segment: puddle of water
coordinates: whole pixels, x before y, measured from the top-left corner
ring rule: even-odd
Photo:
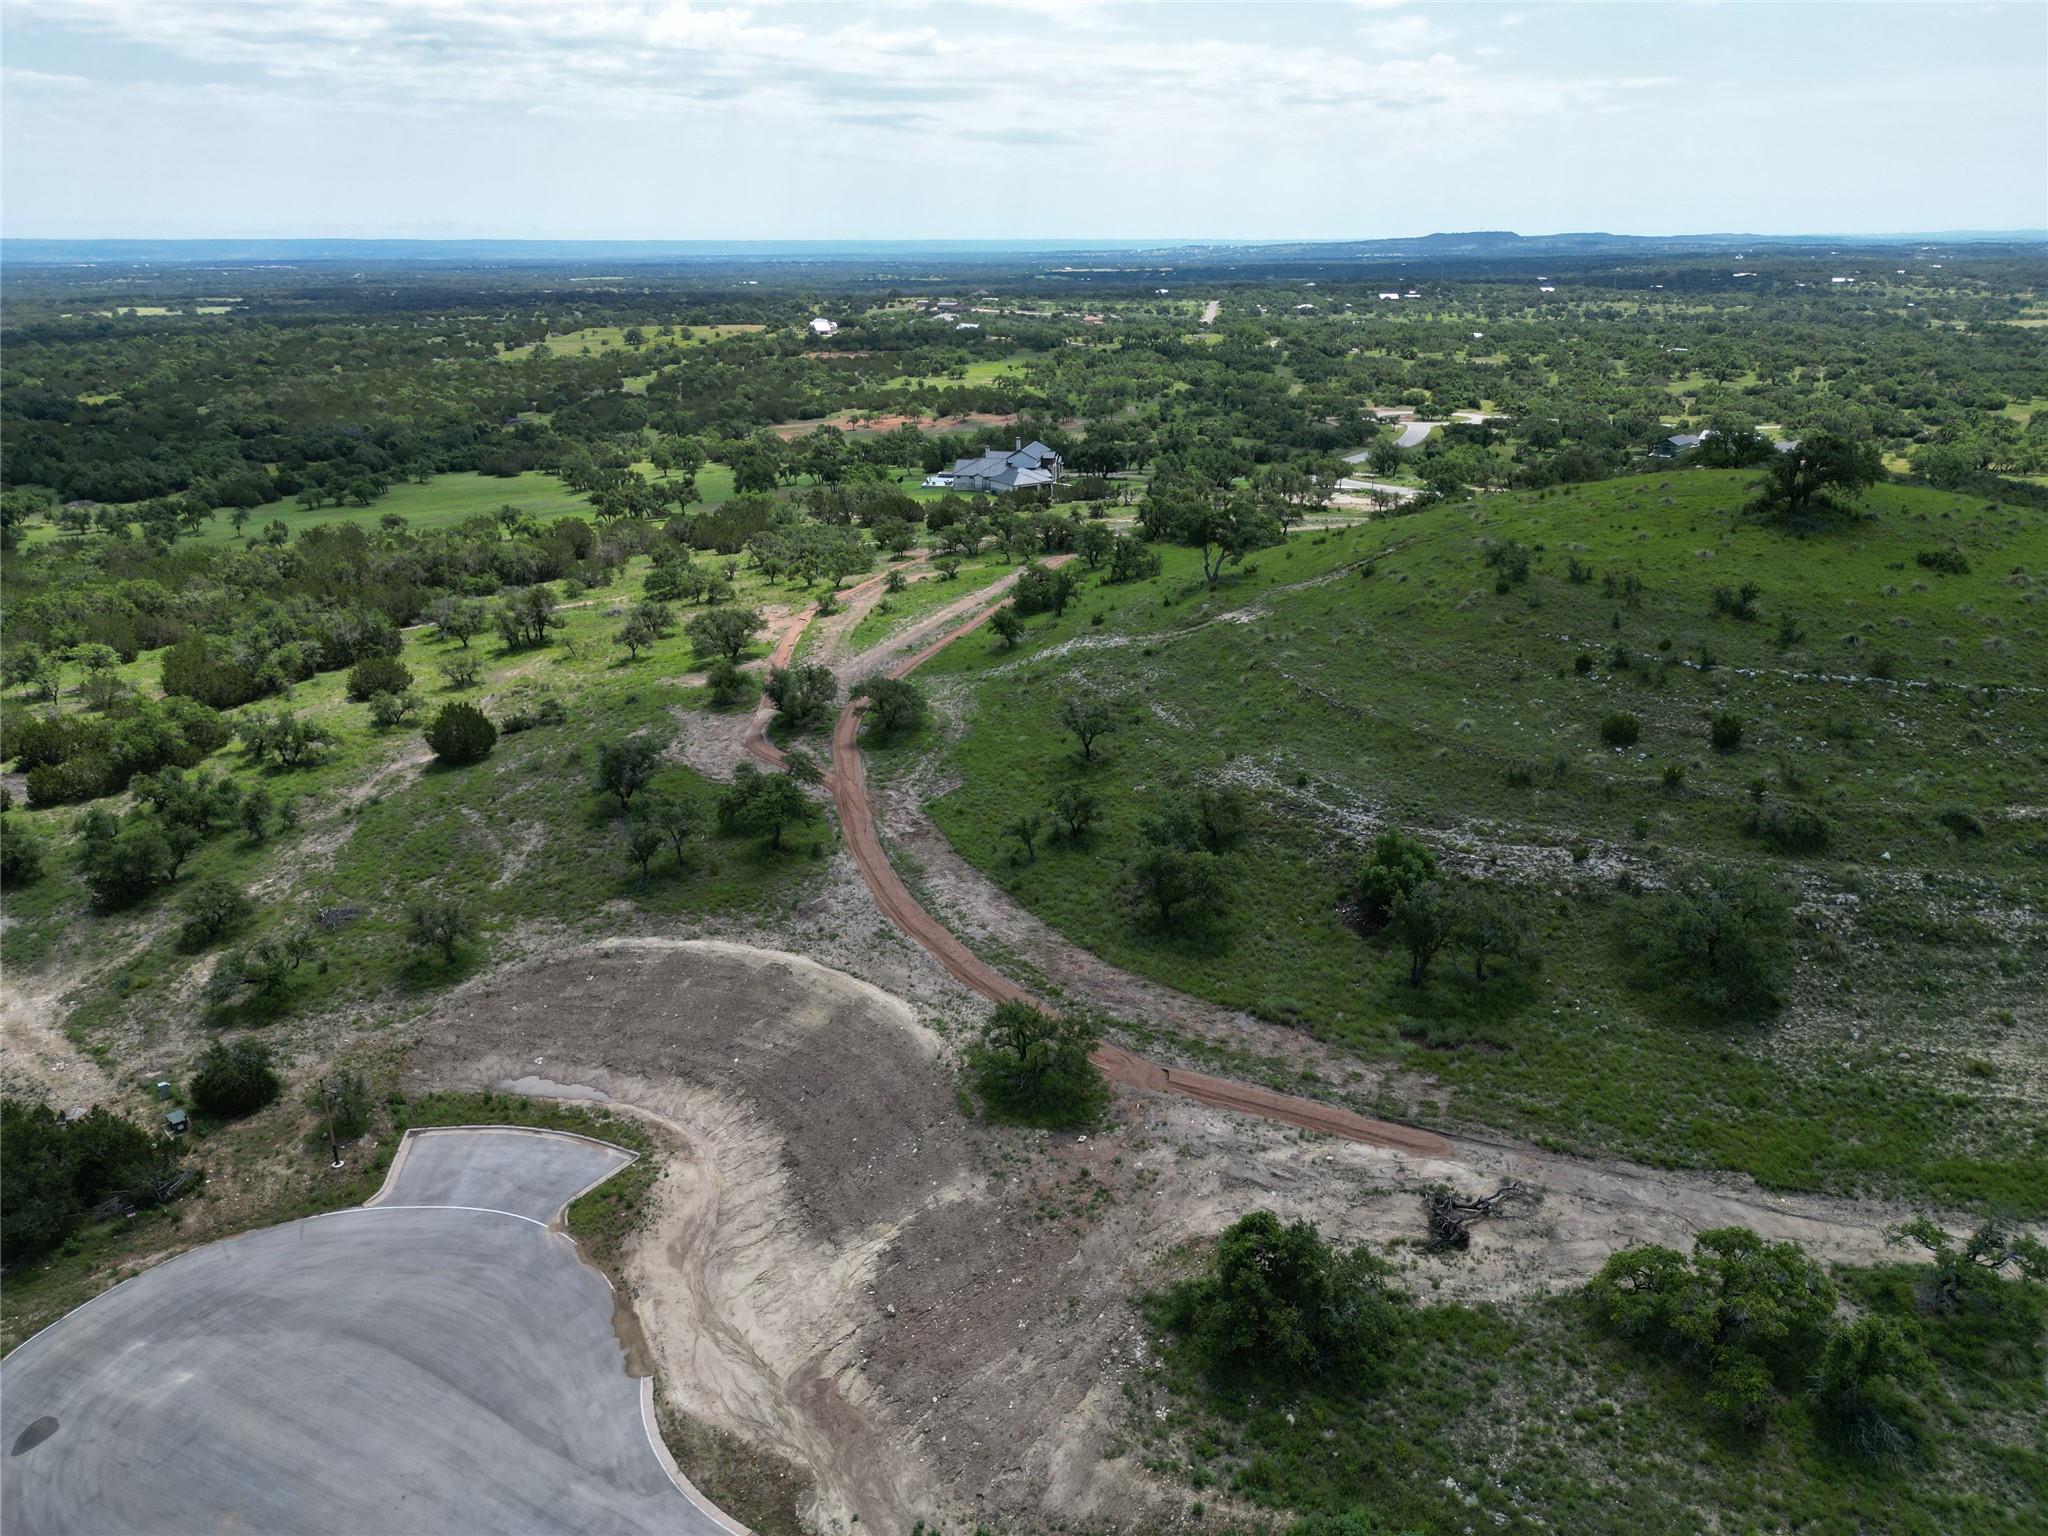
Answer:
[[[515,1079],[499,1080],[492,1085],[494,1091],[513,1093],[532,1097],[600,1102],[608,1102],[609,1096],[600,1090],[584,1085],[558,1083],[541,1077],[529,1075]]]

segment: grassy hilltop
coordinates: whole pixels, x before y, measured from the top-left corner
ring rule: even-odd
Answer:
[[[2048,706],[2040,612],[2048,539],[2038,515],[1926,490],[1883,488],[1867,502],[1874,519],[1801,540],[1738,518],[1749,475],[1694,471],[1442,506],[1403,520],[1293,538],[1207,590],[1191,553],[1169,550],[1162,575],[1132,588],[1087,583],[1076,609],[1012,653],[970,642],[931,665],[971,689],[951,761],[962,782],[932,809],[957,848],[1055,926],[1124,967],[1429,1074],[1443,1089],[1397,1107],[1415,1116],[1508,1128],[1569,1149],[1746,1170],[1776,1187],[1903,1191],[2043,1208],[2048,1156],[2039,1125],[2038,939],[2022,917],[2048,894],[2039,790]],[[1723,1024],[1631,984],[1636,895],[1693,860],[1754,869],[1798,892],[1789,1006],[1766,1024]],[[1370,838],[1384,825],[1417,832],[1450,864],[1509,885],[1535,925],[1539,960],[1476,983],[1447,955],[1425,988],[1406,984],[1406,956],[1354,932],[1345,898]],[[1179,788],[1227,782],[1249,790],[1254,829],[1230,856],[1231,912],[1220,922],[1168,937],[1134,920],[1126,880],[1143,820]],[[1098,796],[1101,820],[1084,840],[1050,841],[1026,862],[1006,826],[1069,782]],[[1825,849],[1790,855],[1747,829],[1753,815],[1797,807],[1824,817]],[[1076,693],[1111,699],[1118,727],[1085,765],[1057,716]],[[1640,739],[1624,749],[1602,741],[1603,719],[1633,715]],[[1715,715],[1743,722],[1734,751],[1710,744]]]

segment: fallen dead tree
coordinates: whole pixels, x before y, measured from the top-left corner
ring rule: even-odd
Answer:
[[[1430,1190],[1423,1198],[1433,1248],[1462,1250],[1470,1246],[1471,1224],[1515,1209],[1535,1206],[1539,1198],[1538,1193],[1518,1180],[1507,1180],[1493,1194],[1471,1199],[1461,1199],[1447,1189]]]

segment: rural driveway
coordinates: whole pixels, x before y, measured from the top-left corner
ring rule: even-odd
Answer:
[[[859,743],[859,726],[866,702],[851,699],[837,716],[832,741],[832,766],[827,779],[846,846],[881,912],[967,987],[998,1003],[1015,999],[1046,1006],[975,953],[917,900],[894,870],[881,843]],[[1366,1117],[1338,1107],[1186,1069],[1161,1065],[1113,1044],[1102,1043],[1091,1058],[1111,1081],[1142,1090],[1175,1094],[1216,1107],[1353,1140],[1429,1156],[1449,1155],[1450,1143],[1432,1132]],[[936,654],[990,621],[1002,603],[994,603],[887,668],[888,677],[902,679]],[[1016,572],[981,595],[990,598],[1016,579]],[[1054,568],[1075,558],[1063,553],[1044,563]]]
[[[0,1521],[10,1536],[241,1531],[308,1533],[658,1532],[710,1536],[739,1529],[683,1493],[652,1431],[651,1390],[614,1334],[612,1287],[550,1223],[567,1201],[628,1165],[632,1155],[586,1138],[498,1128],[412,1132],[382,1193],[368,1205],[242,1235],[186,1253],[117,1286],[21,1346],[0,1367],[0,1444],[6,1447]]]

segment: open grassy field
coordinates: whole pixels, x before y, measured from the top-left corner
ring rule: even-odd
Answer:
[[[918,376],[899,376],[884,382],[882,388],[905,388],[967,383],[984,383],[1023,374],[1030,357],[1027,353],[1007,358],[976,360],[955,371],[942,374]]]
[[[1014,653],[975,638],[930,663],[929,674],[970,690],[949,763],[961,782],[931,810],[958,849],[1033,911],[1117,964],[1398,1066],[1432,1084],[1382,1107],[1428,1121],[1496,1126],[1563,1149],[1747,1171],[1774,1187],[1864,1191],[2048,1210],[2048,1139],[2037,1111],[2048,1075],[2041,775],[2048,746],[2048,659],[2040,605],[2048,539],[2038,515],[1912,488],[1873,492],[1874,521],[1802,541],[1737,518],[1745,476],[1703,471],[1498,497],[1291,540],[1206,590],[1191,552],[1169,551],[1162,576],[1131,588],[1090,583],[1063,621],[1039,619]],[[1713,1023],[1667,995],[1635,988],[1634,894],[1691,861],[1757,870],[1797,893],[1789,1006],[1768,1025]],[[1510,885],[1536,930],[1539,961],[1476,983],[1447,955],[1426,988],[1407,985],[1405,955],[1353,931],[1346,901],[1367,843],[1386,825],[1415,830],[1456,870]],[[1251,833],[1229,858],[1232,912],[1211,929],[1169,936],[1139,921],[1128,891],[1144,818],[1195,783],[1234,783],[1252,796]],[[1005,827],[1068,783],[1100,797],[1098,828],[1023,862]],[[1827,850],[1796,859],[1770,851],[1744,828],[1758,801],[1816,811],[1833,834]],[[1073,694],[1108,698],[1118,723],[1099,762],[1085,765],[1056,717]],[[1512,539],[1531,553],[1530,576],[1498,593],[1485,548]],[[1714,592],[1758,584],[1750,620],[1715,612]],[[1744,721],[1739,751],[1713,751],[1707,723],[1719,713]],[[1640,721],[1636,746],[1604,745],[1599,725],[1616,712]],[[1968,574],[1923,569],[1915,555],[1953,545]],[[878,755],[882,772],[906,766],[914,747]]]

